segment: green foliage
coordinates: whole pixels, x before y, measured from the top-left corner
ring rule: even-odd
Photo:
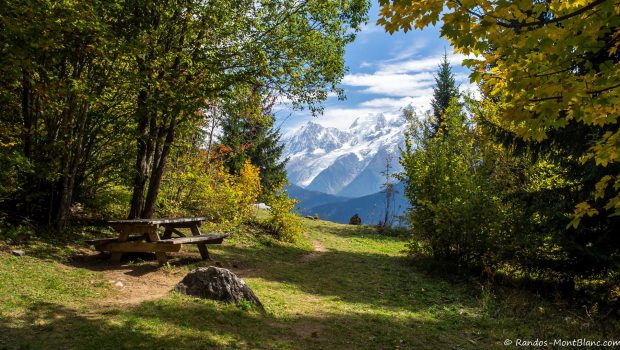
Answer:
[[[260,1],[241,0],[151,2],[142,0],[116,1],[79,1],[33,2],[19,1],[2,2],[0,9],[0,55],[3,59],[0,68],[0,209],[16,221],[28,219],[42,226],[53,226],[58,230],[64,228],[72,215],[71,208],[77,202],[98,210],[113,202],[108,197],[115,193],[124,198],[127,189],[132,190],[129,217],[150,217],[154,213],[170,155],[202,128],[208,107],[234,101],[235,90],[250,86],[261,92],[256,97],[275,96],[289,98],[297,108],[309,107],[316,114],[329,91],[341,92],[336,86],[344,74],[344,46],[351,42],[365,19],[368,4],[366,0],[292,2],[279,0]],[[269,150],[250,158],[260,166],[267,164],[262,180],[266,185],[282,178],[281,166],[268,157],[277,157],[277,133],[266,132],[261,148]],[[119,216],[118,206],[108,213]],[[243,160],[237,164],[236,171],[243,165]],[[164,202],[177,199],[173,198],[161,198]]]
[[[409,115],[411,126],[402,155],[401,162],[406,172],[406,195],[412,199],[412,209],[409,220],[414,239],[421,241],[428,245],[433,255],[438,258],[454,259],[466,263],[479,263],[500,244],[499,238],[505,235],[508,208],[501,201],[488,177],[490,169],[485,169],[483,149],[474,143],[477,137],[475,126],[469,122],[454,99],[443,116],[444,124],[436,135],[433,130],[433,119],[429,116],[421,122],[415,115]],[[420,246],[415,245],[416,253]]]
[[[162,192],[157,208],[157,214],[166,217],[195,216],[204,216],[210,218],[206,225],[210,225],[217,229],[230,231],[238,228],[240,224],[252,218],[254,213],[253,206],[261,193],[259,170],[248,161],[244,163],[239,173],[234,175],[227,172],[223,166],[217,162],[206,166],[204,162],[206,155],[202,152],[182,152],[175,160],[163,179]]]
[[[451,67],[447,57],[447,53],[445,53],[442,61],[439,66],[437,73],[436,71],[435,81],[436,85],[433,91],[433,97],[431,104],[435,121],[433,127],[436,133],[442,126],[443,122],[443,116],[453,99],[459,99],[459,93]]]
[[[0,239],[3,240],[14,242],[28,241],[30,239],[34,236],[34,232],[33,227],[26,223],[22,223],[16,226],[11,225],[7,223],[0,217]]]
[[[477,152],[480,158],[471,164],[454,164],[447,158],[440,162],[455,169],[436,168],[437,175],[458,175],[458,187],[446,182],[446,198],[430,197],[435,200],[423,205],[430,219],[439,213],[449,218],[460,202],[481,210],[465,211],[441,223],[447,229],[449,222],[468,221],[461,215],[470,213],[477,221],[481,248],[475,255],[493,252],[494,259],[475,259],[514,275],[524,275],[580,283],[580,278],[604,280],[607,288],[616,283],[620,254],[620,237],[616,232],[620,223],[619,146],[618,109],[620,98],[617,79],[620,69],[619,37],[620,9],[613,1],[525,1],[513,2],[477,1],[434,1],[414,2],[381,0],[381,23],[390,33],[400,29],[423,28],[442,20],[442,36],[448,38],[458,53],[476,56],[464,62],[472,69],[471,81],[479,84],[484,99],[472,113],[474,118],[472,146],[464,148],[464,153]],[[439,242],[453,252],[461,249],[448,242],[463,240],[460,231],[455,231],[446,242]],[[462,153],[456,152],[448,157],[458,159]]]
[[[265,193],[271,192],[286,179],[285,161],[280,160],[285,146],[280,143],[280,133],[278,129],[274,129],[275,118],[270,111],[273,100],[270,96],[261,96],[261,92],[239,89],[238,94],[225,100],[221,108],[223,119],[219,141],[222,150],[225,154],[224,164],[231,174],[238,174],[247,159],[260,169],[261,185]]]
[[[265,225],[271,234],[281,240],[289,242],[294,242],[299,239],[303,229],[303,223],[301,218],[296,213],[292,212],[297,201],[289,198],[287,191],[282,188],[282,185],[280,190],[273,191],[267,195],[267,203],[271,208],[269,213],[269,217],[265,220]]]
[[[465,266],[478,269],[492,276],[497,274],[523,280],[550,281],[570,290],[574,287],[582,293],[592,293],[588,280],[600,280],[597,298],[608,299],[615,283],[616,256],[613,236],[598,234],[599,241],[588,240],[586,235],[573,236],[566,234],[567,209],[571,206],[571,193],[576,183],[569,168],[554,161],[557,152],[543,156],[498,141],[496,104],[487,100],[479,102],[466,99],[466,112],[461,110],[455,100],[444,115],[445,129],[433,134],[433,117],[429,116],[422,120],[410,111],[405,112],[411,122],[401,160],[405,170],[406,196],[411,200],[412,209],[408,215],[411,231],[411,241],[408,245],[410,255],[416,257],[432,256],[438,259],[453,260]]]
[[[3,164],[0,168],[0,201],[8,197],[14,192],[22,190],[22,184],[19,180],[19,175],[30,173],[31,167],[27,159],[15,148],[10,146],[4,147],[0,144],[0,164]]]
[[[85,211],[91,215],[91,217],[98,219],[112,220],[125,217],[127,213],[127,204],[131,197],[131,193],[128,187],[120,185],[112,185],[112,184],[97,190],[96,194],[91,195],[85,203]]]
[[[18,171],[19,190],[12,193],[10,203],[14,204],[13,214],[28,218],[38,223],[53,224],[59,228],[65,224],[72,201],[87,199],[119,177],[127,163],[118,156],[124,154],[129,144],[126,140],[127,117],[118,111],[125,107],[122,95],[114,91],[125,87],[119,74],[119,46],[110,36],[117,15],[115,3],[96,1],[87,3],[67,0],[56,3],[32,3],[19,1],[3,4],[0,14],[3,25],[1,54],[4,58],[0,73],[0,95],[4,106],[0,111],[3,130],[8,130],[15,141],[15,158],[23,158],[28,162],[31,171]]]

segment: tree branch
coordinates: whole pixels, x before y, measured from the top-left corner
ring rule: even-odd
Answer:
[[[620,87],[620,83],[609,87],[598,90],[594,90],[586,91],[586,93],[592,95],[602,93]],[[562,97],[564,96],[560,95],[558,96],[554,96],[542,98],[532,99],[529,100],[529,102],[541,102],[551,100],[558,100],[564,98]]]
[[[540,20],[533,22],[508,23],[497,20],[497,24],[503,27],[513,29],[518,29],[531,27],[536,26],[540,26],[548,24],[560,22],[588,11],[593,8],[607,1],[608,0],[596,0],[591,3],[573,12],[560,17],[548,20]]]

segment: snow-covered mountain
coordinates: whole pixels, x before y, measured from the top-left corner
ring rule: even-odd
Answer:
[[[381,172],[385,170],[387,158],[391,155],[392,173],[403,170],[398,161],[398,147],[403,145],[405,121],[402,117],[387,118],[382,114],[357,119],[345,130],[329,127],[325,127],[311,121],[284,136],[282,141],[285,146],[284,156],[289,158],[287,165],[289,182],[309,190],[347,197],[359,197],[378,192],[385,179]]]

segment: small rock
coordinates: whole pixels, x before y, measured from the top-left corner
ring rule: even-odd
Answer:
[[[117,281],[114,285],[119,288],[123,288],[124,286],[124,285],[121,281]]]
[[[12,253],[12,255],[17,256],[24,256],[25,254],[26,253],[22,250],[14,250],[10,253]]]
[[[246,284],[243,280],[238,278],[235,274],[226,269],[213,266],[207,267],[200,267],[189,272],[175,287],[175,291],[185,294],[214,300],[238,303],[242,300],[246,300],[262,309],[262,304],[255,294]]]

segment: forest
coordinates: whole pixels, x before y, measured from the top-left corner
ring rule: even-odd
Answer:
[[[274,109],[281,104],[319,116],[330,93],[344,100],[345,49],[368,22],[369,0],[214,0],[0,1],[0,300],[0,332],[20,340],[14,344],[0,335],[0,348],[90,347],[106,347],[269,348],[494,348],[520,336],[607,339],[617,333],[620,288],[620,2],[615,0],[545,1],[439,0],[425,1],[379,0],[380,15],[377,25],[388,33],[407,32],[437,25],[456,53],[463,54],[478,95],[461,91],[446,55],[436,71],[434,93],[429,112],[404,107],[406,143],[398,156],[404,171],[397,176],[410,203],[405,228],[341,225],[298,216],[288,195],[283,147]],[[111,234],[107,220],[205,217],[204,231],[229,233],[226,243],[212,249],[225,267],[235,268],[262,299],[267,311],[256,311],[246,305],[226,306],[168,293],[133,306],[94,302],[121,294],[108,282],[139,283],[117,271],[144,269],[169,283],[182,273],[207,262],[195,262],[195,250],[162,267],[141,261],[115,267],[94,264],[83,256],[89,239]],[[99,328],[107,340],[75,340]],[[174,319],[174,314],[210,325],[208,330]],[[231,319],[203,319],[190,308]],[[98,317],[89,318],[85,306],[94,304]],[[25,291],[16,292],[18,281],[29,280]],[[382,334],[366,338],[376,326]],[[271,210],[257,209],[257,203],[266,203]],[[370,283],[358,266],[368,269]]]
[[[13,228],[30,227],[62,231],[75,216],[149,218],[155,215],[190,213],[207,210],[215,221],[234,221],[243,215],[243,207],[256,201],[260,191],[253,181],[261,166],[260,186],[271,193],[284,181],[271,109],[276,100],[287,99],[293,105],[319,111],[328,91],[339,91],[336,85],[344,72],[343,51],[364,18],[366,5],[363,1],[351,1],[344,6],[328,3],[267,1],[258,3],[253,1],[179,1],[155,3],[149,1],[91,2],[69,1],[32,3],[28,1],[2,3],[1,143],[0,206],[3,222]],[[223,128],[227,134],[218,144],[214,139],[214,130]],[[244,180],[254,184],[246,191],[241,191]],[[222,208],[207,207],[206,203],[218,203]]]

